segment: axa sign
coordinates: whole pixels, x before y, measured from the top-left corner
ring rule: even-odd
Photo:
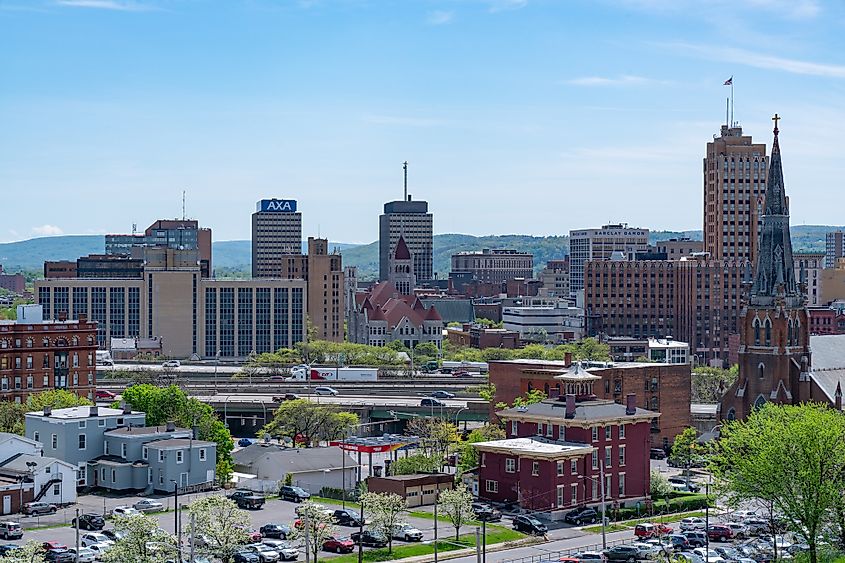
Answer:
[[[294,213],[297,209],[297,204],[296,200],[265,199],[258,202],[258,211],[263,212]]]

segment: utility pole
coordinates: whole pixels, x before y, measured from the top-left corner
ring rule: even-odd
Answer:
[[[404,200],[402,201],[407,201],[408,199],[407,181],[408,175],[408,163],[406,160],[403,164],[404,178]]]
[[[361,539],[360,539],[363,535],[365,518],[364,511],[364,504],[362,499],[360,509],[359,539],[358,548],[358,563],[363,563],[363,544]]]
[[[477,563],[482,563],[482,558],[481,537],[481,533],[479,527],[475,527],[476,549],[476,559]]]
[[[80,547],[79,526],[79,522],[80,512],[79,508],[76,509],[75,530],[75,563],[79,563],[79,551]]]
[[[190,562],[194,563],[195,559],[195,544],[194,540],[195,534],[195,515],[191,512],[191,519],[190,528],[191,532],[190,543]]]
[[[606,516],[606,498],[604,468],[604,463],[602,459],[599,464],[600,470],[601,499],[602,507],[602,548],[606,550],[606,525],[607,521]]]
[[[439,485],[435,492],[434,517],[434,563],[438,563],[438,510],[437,510],[439,498]]]
[[[482,519],[482,563],[486,563],[486,519]]]
[[[306,563],[310,563],[311,558],[310,547],[310,541],[309,518],[309,509],[306,507],[303,511],[303,521],[305,533],[304,538],[304,542],[306,558]]]

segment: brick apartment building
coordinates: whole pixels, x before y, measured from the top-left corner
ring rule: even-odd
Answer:
[[[563,361],[534,360],[530,359],[489,362],[489,381],[496,387],[496,394],[491,403],[491,416],[496,414],[493,405],[502,402],[511,404],[516,397],[524,395],[532,389],[542,390],[548,396],[559,396],[567,393],[564,382],[566,378],[584,373],[591,377],[591,389],[597,398],[620,403],[632,394],[638,407],[661,413],[660,422],[652,428],[650,447],[669,447],[676,436],[691,424],[690,404],[691,400],[691,367],[687,364],[670,364],[623,362],[609,364],[605,367],[586,367],[579,363],[573,363],[569,357]]]
[[[519,334],[515,331],[510,331],[503,328],[490,328],[471,323],[464,323],[461,328],[447,328],[447,339],[455,345],[480,349],[491,348],[516,349],[520,347],[520,343]]]
[[[43,321],[42,308],[38,305],[18,306],[18,319],[14,321],[0,321],[0,400],[24,402],[31,393],[54,389],[64,389],[92,399],[96,383],[97,323],[88,321],[86,316],[82,315],[76,320],[66,320],[66,316],[56,321]]]
[[[451,274],[464,274],[477,281],[499,283],[517,278],[528,279],[533,278],[533,254],[525,253],[510,249],[484,249],[480,252],[459,252],[451,255]]]
[[[2,265],[0,265],[0,289],[4,289],[17,294],[22,294],[25,290],[25,278],[21,273],[11,274],[4,273]]]

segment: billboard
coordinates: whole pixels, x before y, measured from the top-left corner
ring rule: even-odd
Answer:
[[[277,199],[264,199],[259,201],[256,206],[256,211],[259,212],[286,213],[292,213],[297,211],[297,204],[296,200],[287,200]]]

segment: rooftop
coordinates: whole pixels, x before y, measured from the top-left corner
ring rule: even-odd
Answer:
[[[186,438],[174,438],[170,439],[164,439],[146,443],[145,446],[152,449],[160,449],[186,447],[205,447],[216,446],[216,442],[205,441],[201,440],[193,440]]]
[[[610,420],[637,419],[645,419],[650,420],[661,415],[658,413],[644,409],[636,408],[633,414],[627,414],[627,407],[623,404],[619,404],[609,400],[576,401],[574,416],[568,419],[575,421],[590,422]],[[509,408],[497,413],[499,417],[510,418],[522,416],[550,418],[566,418],[566,400],[547,399],[543,401],[523,407]]]
[[[144,435],[149,435],[161,433],[184,433],[190,435],[191,433],[190,429],[176,427],[168,431],[166,426],[155,426],[149,427],[143,426],[133,426],[131,427],[121,427],[106,431],[103,435],[110,436],[135,435],[139,436]]]
[[[532,454],[541,456],[554,457],[570,454],[582,455],[593,452],[593,447],[589,445],[548,440],[538,437],[524,437],[475,443],[474,446],[481,449],[523,454]]]
[[[27,416],[56,419],[80,419],[97,418],[113,416],[127,416],[122,409],[117,409],[106,407],[98,407],[98,415],[94,417],[90,416],[90,405],[73,407],[58,409],[54,409],[49,415],[45,415],[42,411],[37,411],[26,413]],[[138,411],[131,411],[130,415],[142,415],[145,413]]]

